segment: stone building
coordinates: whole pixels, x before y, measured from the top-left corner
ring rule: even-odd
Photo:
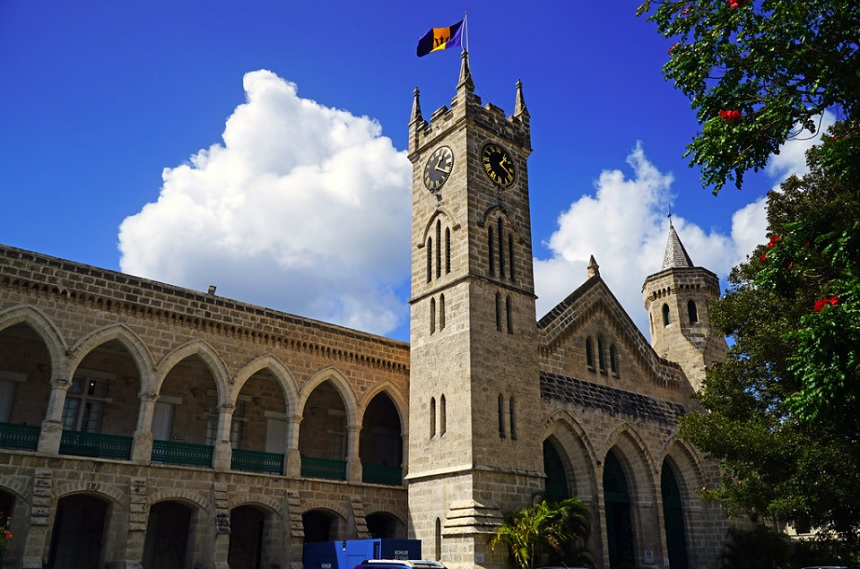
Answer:
[[[543,318],[536,320],[527,167],[530,143],[529,115],[519,82],[512,116],[477,98],[465,53],[454,99],[424,120],[416,90],[409,128],[409,156],[413,166],[411,338],[408,344],[244,303],[0,245],[0,511],[11,513],[13,534],[3,568],[301,568],[304,542],[373,537],[421,538],[425,558],[439,559],[453,569],[504,567],[504,555],[486,550],[487,539],[505,511],[528,504],[536,492],[581,498],[592,511],[594,531],[589,543],[598,567],[610,569],[656,565],[678,568],[713,566],[726,529],[721,511],[699,499],[698,490],[716,482],[716,472],[694,448],[676,438],[677,418],[685,413],[709,363],[726,356],[725,341],[709,327],[708,302],[720,293],[715,275],[693,264],[672,227],[663,268],[645,281],[642,294],[651,319],[651,344],[642,336],[601,278],[593,258],[585,282]]]

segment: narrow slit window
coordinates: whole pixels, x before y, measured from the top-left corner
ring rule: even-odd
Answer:
[[[515,277],[515,264],[514,247],[514,243],[512,234],[509,234],[508,239],[508,243],[509,275],[511,281],[514,281]]]
[[[436,399],[431,397],[430,404],[430,426],[429,424],[431,438],[435,437],[436,433]]]
[[[511,300],[510,296],[506,296],[505,303],[506,315],[507,333],[511,334],[513,333],[512,322],[512,309]]]
[[[499,293],[496,293],[495,298],[496,320],[496,326],[498,331],[502,331],[502,324],[501,301],[501,297]]]
[[[494,235],[492,226],[488,226],[488,266],[490,275],[495,275],[494,254]]]
[[[501,216],[498,220],[498,237],[499,259],[499,276],[504,279],[505,276],[505,260],[504,255],[503,222]]]
[[[432,335],[435,331],[436,311],[436,300],[431,298],[430,301],[430,332]]]
[[[427,267],[427,282],[430,282],[432,279],[432,262],[433,246],[433,242],[432,238],[428,238],[426,249],[427,249],[426,263]]]
[[[696,304],[693,300],[689,300],[687,308],[688,308],[688,313],[690,324],[694,324],[698,322],[698,313]]]
[[[447,414],[446,405],[446,398],[444,394],[440,397],[440,425],[439,432],[440,436],[446,433]]]
[[[441,221],[437,219],[436,230],[436,276],[437,278],[441,277],[441,271],[442,267],[441,258]]]
[[[505,409],[504,398],[502,394],[499,394],[498,399],[498,426],[499,434],[500,438],[505,439],[505,424],[504,419]]]
[[[445,327],[445,299],[444,294],[440,295],[439,308],[439,328],[441,332]]]
[[[668,304],[664,304],[662,308],[662,312],[663,322],[664,326],[668,326],[670,323],[670,310]]]
[[[446,274],[451,273],[451,237],[450,228],[446,228],[445,233],[445,270]]]
[[[606,366],[604,350],[604,346],[603,342],[602,337],[598,337],[597,342],[598,358],[598,362],[599,368],[601,372],[606,372]]]
[[[618,375],[618,357],[616,348],[614,344],[612,344],[609,349],[610,359],[610,370],[614,375]]]
[[[594,370],[594,359],[592,339],[590,337],[586,339],[585,345],[586,351],[586,357],[587,365],[590,370]]]
[[[509,414],[510,434],[511,440],[517,440],[516,425],[516,421],[515,402],[513,396],[509,401]]]

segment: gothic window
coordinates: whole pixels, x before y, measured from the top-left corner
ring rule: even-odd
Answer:
[[[435,437],[436,433],[436,402],[435,398],[431,397],[430,402],[430,436],[431,438]]]
[[[445,325],[445,299],[444,294],[440,295],[439,310],[439,327],[440,331],[444,329]]]
[[[505,405],[503,394],[499,394],[498,399],[498,429],[500,438],[505,439],[505,421],[504,423]]]
[[[495,296],[496,321],[496,326],[498,331],[502,331],[502,320],[501,299],[501,295],[497,292]]]
[[[511,334],[513,333],[512,326],[512,311],[511,300],[510,296],[506,296],[505,302],[506,316],[507,333]]]
[[[586,354],[586,359],[589,370],[594,371],[595,366],[594,363],[594,359],[592,339],[588,337],[585,342]]]
[[[63,429],[85,432],[99,433],[101,429],[104,405],[107,400],[108,380],[114,378],[106,374],[80,371],[73,379],[72,385],[68,390],[62,414]]]
[[[437,278],[441,277],[441,270],[442,266],[441,259],[441,221],[437,219],[436,230],[436,276]]]
[[[513,397],[509,401],[509,414],[510,432],[511,440],[517,440],[516,428],[516,424],[515,403]]]
[[[433,243],[432,238],[428,238],[427,245],[426,250],[427,248],[426,266],[427,264],[427,282],[430,282],[432,279],[432,265]]]
[[[514,282],[515,276],[515,270],[514,272],[515,264],[513,235],[509,233],[508,238],[509,266],[509,270],[510,280]]]
[[[451,273],[451,237],[450,228],[446,228],[445,233],[445,270],[446,274]]]
[[[432,297],[430,300],[430,332],[432,335],[435,331],[436,311],[436,300]]]
[[[598,336],[597,341],[598,361],[599,369],[602,373],[606,373],[605,351],[602,337]]]
[[[698,322],[698,315],[696,303],[692,300],[689,300],[687,305],[690,324],[694,324]]]
[[[488,263],[489,275],[495,275],[494,256],[494,234],[492,224],[488,228]]]
[[[504,279],[505,276],[505,268],[503,230],[503,221],[500,216],[498,219],[498,238],[499,260],[499,276]]]
[[[609,349],[610,359],[610,370],[614,375],[618,376],[618,363],[617,352],[616,348],[614,344],[611,344]]]
[[[440,436],[446,433],[447,414],[446,405],[446,399],[444,393],[440,399],[440,427],[439,432]]]
[[[663,322],[664,326],[668,326],[670,323],[670,310],[668,304],[664,304],[662,308],[662,310]]]

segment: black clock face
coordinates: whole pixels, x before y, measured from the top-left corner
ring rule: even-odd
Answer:
[[[482,166],[489,179],[502,188],[506,188],[512,184],[515,178],[516,173],[513,161],[509,153],[503,148],[495,144],[491,143],[484,146],[481,153]]]
[[[436,149],[431,155],[425,166],[423,180],[426,188],[433,192],[439,190],[449,177],[453,167],[454,159],[452,150],[448,146],[443,146]]]

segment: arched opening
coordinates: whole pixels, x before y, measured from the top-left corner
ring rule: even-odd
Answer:
[[[430,420],[429,429],[431,438],[435,437],[436,433],[436,399],[431,397],[430,404]]]
[[[609,557],[609,569],[624,569],[636,567],[631,512],[631,501],[627,481],[621,463],[612,451],[607,455],[604,466],[603,480],[607,542]]]
[[[663,322],[664,326],[668,326],[670,323],[670,310],[668,304],[664,304],[662,307],[662,312]]]
[[[426,249],[426,271],[427,273],[426,278],[427,282],[431,282],[432,278],[432,270],[433,248],[433,242],[432,238],[428,238]]]
[[[445,270],[446,274],[451,273],[451,237],[450,228],[446,228],[445,233]]]
[[[689,300],[687,305],[689,321],[692,325],[698,322],[698,313],[696,304],[693,300]]]
[[[51,536],[51,544],[49,556],[49,567],[56,569],[75,569],[87,567],[101,567],[105,564],[106,520],[109,509],[109,503],[99,498],[84,494],[77,494],[60,499],[58,504]]]
[[[365,412],[360,437],[359,455],[362,465],[363,482],[396,485],[402,484],[402,430],[399,414],[390,397],[384,393],[380,393],[372,399]]]
[[[25,324],[18,324],[0,330],[0,447],[23,450],[36,450],[40,432],[40,426],[45,418],[50,397],[51,361],[50,355],[44,341],[31,327]]]
[[[228,564],[231,569],[260,569],[269,565],[263,564],[266,514],[261,510],[252,506],[241,506],[232,510],[230,514],[230,539],[228,551]]]
[[[592,338],[588,337],[585,342],[586,354],[586,362],[589,369],[593,371],[595,368],[594,356]]]
[[[348,439],[347,432],[347,416],[343,398],[329,379],[316,387],[309,397],[304,408],[298,447],[302,456],[302,476],[309,477],[346,480],[347,472],[346,460]]]
[[[288,444],[287,404],[282,386],[270,369],[264,368],[253,374],[244,384],[236,400],[231,422],[231,430],[236,430],[236,423],[241,423],[240,429],[242,433],[238,446],[234,447],[231,459],[231,469],[237,470],[275,474],[283,474],[284,454]]]
[[[443,393],[440,398],[440,431],[439,429],[440,436],[446,434],[447,424],[447,417],[446,398]]]
[[[366,521],[369,533],[372,538],[387,539],[405,539],[406,533],[405,528],[401,522],[395,517],[390,514],[383,512],[378,512],[366,516]]]
[[[687,544],[684,520],[683,503],[679,485],[673,467],[668,461],[664,461],[661,476],[661,485],[665,531],[667,542],[667,548],[670,564],[673,569],[689,569],[689,564],[687,549]]]
[[[505,403],[503,395],[499,393],[498,398],[498,429],[499,437],[502,439],[506,438],[505,417]]]
[[[544,469],[546,477],[545,484],[545,494],[548,498],[563,499],[571,497],[567,481],[567,474],[561,457],[554,445],[548,438],[543,443]]]
[[[429,324],[430,334],[432,334],[435,332],[436,324],[436,302],[435,298],[430,298],[430,320]]]
[[[189,547],[190,536],[191,532],[192,508],[181,503],[173,501],[163,501],[155,504],[150,508],[145,539],[143,561],[143,569],[184,569],[190,565],[194,547]]]
[[[604,343],[602,337],[599,336],[597,340],[597,351],[599,370],[604,373],[606,372],[605,352],[605,348]]]
[[[339,519],[335,514],[320,510],[312,510],[302,514],[302,519],[304,531],[304,543],[326,542],[334,540],[339,538]]]
[[[618,367],[618,359],[617,350],[614,344],[612,344],[609,349],[610,359],[610,370],[614,375],[618,375],[619,372]]]

